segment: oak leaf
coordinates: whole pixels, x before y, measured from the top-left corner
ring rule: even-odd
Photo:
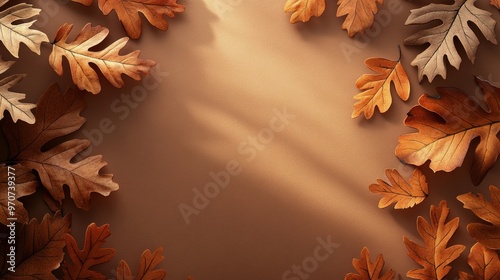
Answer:
[[[3,117],[4,111],[8,111],[10,114],[13,121],[22,120],[32,125],[35,121],[35,117],[31,111],[31,109],[35,107],[35,104],[27,103],[22,103],[18,100],[25,99],[25,94],[20,93],[11,91],[9,89],[14,86],[22,79],[26,76],[25,75],[19,74],[15,74],[4,78],[0,81],[0,121]],[[8,70],[14,63],[13,61],[3,61],[0,56],[0,74],[1,74]]]
[[[160,280],[165,278],[166,274],[166,269],[154,269],[164,258],[162,254],[162,249],[161,247],[152,253],[149,249],[144,251],[141,256],[139,265],[138,272],[134,278],[128,265],[124,260],[120,261],[119,265],[117,269],[117,279],[120,280],[138,279],[149,280]]]
[[[105,279],[105,276],[101,273],[90,269],[95,265],[105,263],[111,260],[115,254],[115,250],[111,248],[102,248],[102,246],[105,242],[107,237],[111,235],[108,224],[98,227],[94,222],[87,227],[83,249],[80,250],[74,238],[69,234],[66,235],[67,250],[71,261],[66,261],[62,264],[64,275],[63,280],[90,279]]]
[[[425,176],[419,168],[416,168],[408,182],[404,180],[404,179],[396,169],[386,169],[385,173],[390,182],[388,183],[381,179],[377,179],[377,184],[371,184],[369,187],[370,191],[374,193],[382,194],[383,198],[379,202],[378,207],[383,208],[387,207],[393,203],[395,203],[394,209],[401,209],[410,208],[422,202],[428,195],[428,185]]]
[[[430,222],[427,222],[421,215],[417,219],[417,229],[424,242],[424,246],[417,244],[405,237],[403,239],[408,251],[408,256],[418,263],[422,268],[410,270],[406,275],[411,278],[416,279],[443,279],[448,273],[451,268],[450,263],[459,257],[465,248],[463,245],[455,245],[446,247],[450,239],[458,227],[459,223],[459,218],[457,217],[446,223],[449,212],[446,201],[442,200],[438,207],[432,205],[430,209]]]
[[[444,171],[449,172],[462,165],[471,141],[479,137],[480,141],[474,152],[474,160],[471,170],[472,180],[475,185],[479,184],[495,163],[500,152],[500,142],[498,136],[500,129],[500,89],[493,86],[487,81],[476,78],[477,82],[484,92],[484,99],[489,109],[485,110],[463,92],[455,88],[437,88],[440,98],[423,95],[419,100],[419,105],[413,107],[409,112],[404,122],[407,126],[418,129],[418,133],[412,133],[400,136],[398,145],[395,152],[397,157],[404,162],[420,166],[430,159],[430,168],[435,171]]]
[[[393,61],[382,58],[370,58],[365,60],[365,64],[372,70],[379,74],[363,74],[356,82],[356,87],[364,91],[353,97],[359,101],[355,103],[353,112],[351,117],[354,118],[360,116],[363,112],[366,119],[370,119],[373,115],[376,107],[378,107],[381,113],[385,113],[390,107],[392,103],[391,90],[391,83],[395,85],[396,92],[401,99],[407,101],[410,95],[410,83],[407,75],[399,59],[397,61]]]
[[[348,36],[352,37],[358,33],[363,33],[367,29],[371,27],[374,21],[375,16],[378,12],[377,4],[383,4],[383,0],[338,0],[338,7],[336,16],[341,17],[347,15],[345,20],[342,25],[342,28],[347,30]]]
[[[468,224],[467,229],[473,239],[490,249],[496,250],[500,250],[500,190],[492,185],[489,188],[492,200],[491,202],[487,201],[482,194],[475,195],[471,193],[464,194],[457,196],[457,199],[464,204],[464,208],[469,209],[477,216],[483,220],[492,224],[493,225],[488,225],[480,223],[474,223]]]
[[[9,271],[7,264],[7,254],[10,253],[10,245],[6,242],[2,242],[2,251],[0,257],[0,261],[3,268],[0,272],[0,278],[5,280],[26,279],[57,279],[51,272],[58,268],[64,256],[63,249],[65,245],[64,239],[66,235],[70,230],[71,217],[69,213],[63,217],[59,211],[53,217],[47,214],[45,215],[40,223],[34,218],[29,223],[22,225],[16,237],[16,250],[15,254],[16,258],[15,272]]]
[[[90,206],[91,193],[96,192],[105,196],[118,189],[118,185],[112,181],[112,174],[100,174],[99,171],[106,165],[101,156],[91,156],[75,162],[75,156],[90,146],[91,142],[87,140],[77,139],[68,140],[47,149],[46,144],[53,140],[78,130],[86,120],[79,115],[85,106],[82,92],[69,88],[63,96],[57,85],[53,84],[42,94],[36,108],[36,123],[32,125],[20,122],[16,123],[8,122],[4,123],[3,129],[9,146],[10,160],[18,163],[29,169],[36,170],[43,186],[47,189],[56,201],[61,202],[65,197],[63,186],[68,185],[70,194],[77,207],[88,210]]]
[[[445,56],[451,65],[458,69],[462,60],[456,48],[454,40],[456,37],[464,48],[469,59],[474,62],[477,49],[480,42],[469,23],[473,23],[480,31],[484,35],[486,39],[495,44],[497,43],[494,28],[496,23],[489,12],[478,8],[474,6],[475,0],[455,0],[455,3],[451,5],[433,3],[418,9],[413,9],[405,24],[426,24],[435,20],[443,22],[441,24],[421,31],[405,39],[404,43],[408,45],[418,45],[429,44],[429,46],[412,61],[411,66],[418,66],[418,77],[421,82],[425,74],[431,83],[438,74],[446,79],[446,67],[444,61]]]
[[[309,21],[312,16],[318,17],[322,15],[325,10],[326,6],[325,0],[287,0],[284,7],[284,12],[288,13],[292,13],[290,19],[290,23],[305,22]]]
[[[96,65],[107,80],[115,87],[120,88],[124,85],[122,73],[136,80],[140,80],[143,76],[148,74],[150,70],[156,63],[151,60],[139,58],[140,53],[139,49],[125,55],[120,55],[119,51],[125,46],[129,39],[126,37],[121,38],[105,48],[99,51],[94,51],[88,50],[103,41],[109,33],[109,29],[99,26],[92,27],[90,24],[86,24],[73,41],[69,43],[67,41],[69,34],[72,29],[72,25],[68,24],[64,24],[59,29],[56,35],[52,51],[49,57],[49,62],[52,67],[59,75],[63,74],[62,56],[65,56],[68,60],[73,81],[80,90],[86,90],[92,93],[96,94],[101,91],[101,87],[97,73],[90,64]]]
[[[385,263],[382,254],[379,254],[376,258],[372,264],[370,257],[370,253],[367,247],[364,247],[361,252],[360,259],[353,259],[352,264],[359,274],[349,273],[345,276],[345,280],[389,280],[394,278],[395,274],[393,270],[391,269],[382,274],[382,270]]]
[[[496,251],[489,249],[485,247],[479,243],[476,243],[471,249],[468,258],[468,263],[473,270],[474,276],[470,275],[464,271],[459,272],[460,280],[493,280],[500,279],[500,262],[499,257]]]
[[[41,9],[32,8],[32,4],[21,3],[0,11],[0,40],[11,54],[18,59],[19,48],[21,43],[25,44],[30,50],[40,55],[40,46],[42,42],[49,42],[48,38],[46,34],[38,30],[30,28],[35,21],[23,22],[36,16],[40,13]],[[6,4],[9,0],[0,0],[0,7]],[[19,21],[23,21],[20,24]]]
[[[25,168],[19,164],[11,166],[0,164],[0,223],[6,225],[9,223],[8,218],[15,218],[18,223],[23,223],[28,222],[28,214],[22,203],[17,199],[19,198],[33,194],[36,190],[40,183],[37,176],[29,169]],[[10,184],[9,182],[14,182]]]
[[[161,30],[168,30],[168,23],[165,16],[172,18],[178,13],[184,12],[185,6],[178,4],[176,0],[98,0],[98,4],[100,9],[104,15],[108,15],[114,10],[128,35],[135,40],[141,36],[142,22],[139,13],[143,14],[150,24]],[[74,1],[89,6],[93,4],[93,0],[72,0]]]

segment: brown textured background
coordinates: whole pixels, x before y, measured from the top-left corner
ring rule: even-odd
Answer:
[[[473,244],[466,231],[466,224],[477,219],[456,200],[455,196],[469,191],[487,193],[487,186],[499,183],[499,164],[492,169],[479,187],[472,186],[468,172],[471,161],[470,153],[463,167],[450,174],[425,170],[430,186],[430,198],[414,208],[402,211],[376,208],[379,196],[368,192],[368,185],[385,176],[385,168],[397,168],[407,177],[412,169],[401,164],[394,155],[398,135],[412,131],[401,124],[407,112],[424,92],[434,94],[436,85],[457,86],[472,94],[477,90],[471,74],[500,81],[498,47],[481,38],[477,59],[473,66],[461,49],[463,60],[460,71],[449,68],[447,81],[437,78],[431,86],[426,80],[420,85],[416,79],[416,69],[409,64],[422,47],[405,47],[402,41],[421,27],[404,27],[409,10],[424,3],[389,0],[381,7],[386,11],[391,4],[396,11],[386,18],[388,23],[365,43],[353,41],[341,27],[343,19],[335,18],[336,1],[329,1],[324,15],[305,24],[289,25],[289,15],[282,12],[284,1],[224,0],[179,0],[187,7],[186,12],[169,21],[171,29],[162,33],[144,22],[142,39],[129,42],[125,50],[142,49],[142,57],[157,60],[161,72],[168,73],[123,120],[112,108],[113,101],[122,106],[120,95],[129,95],[134,87],[142,84],[127,79],[127,87],[113,90],[106,81],[101,94],[85,96],[89,107],[83,113],[88,122],[74,137],[85,137],[83,130],[89,132],[99,127],[100,120],[108,118],[115,129],[103,135],[102,142],[92,148],[92,154],[102,154],[109,165],[105,171],[113,174],[121,189],[107,197],[93,196],[91,211],[76,210],[71,199],[64,202],[64,212],[73,212],[73,233],[81,244],[86,225],[94,221],[99,225],[109,222],[112,235],[106,244],[119,251],[112,263],[98,268],[110,277],[120,259],[125,259],[135,272],[141,251],[163,246],[166,259],[161,265],[168,270],[167,279],[183,279],[190,274],[199,280],[226,279],[252,280],[261,279],[281,279],[283,273],[313,254],[317,238],[330,236],[340,247],[310,275],[308,279],[342,279],[347,272],[353,271],[351,260],[358,257],[363,246],[368,246],[373,257],[383,252],[387,266],[404,276],[407,270],[418,266],[407,257],[402,235],[420,241],[415,225],[416,217],[421,214],[427,219],[430,205],[446,198],[451,209],[451,217],[460,216],[460,228],[451,243]],[[402,61],[412,80],[412,95],[407,103],[395,98],[390,112],[381,115],[377,112],[372,120],[350,118],[357,90],[353,84],[360,75],[371,72],[362,63],[368,57],[398,58],[398,44],[402,49]],[[107,44],[125,35],[114,13],[104,18],[95,4],[91,9],[61,0],[37,0],[36,5],[45,9],[38,25],[52,40],[58,27],[65,22],[74,22],[73,35],[88,21],[112,29]],[[19,61],[8,73],[27,73],[28,77],[17,88],[28,93],[27,100],[34,102],[51,82],[58,81],[63,89],[71,84],[67,69],[64,77],[58,77],[46,62],[51,49],[45,45],[41,57],[31,53],[23,45]],[[202,189],[211,179],[208,172],[223,170],[228,160],[240,161],[242,170],[199,215],[192,215],[190,224],[186,225],[178,208],[180,203],[192,204],[193,188]],[[274,110],[285,108],[296,118],[249,162],[238,150],[239,145],[269,125]],[[453,279],[458,268],[465,269],[469,246],[449,275]],[[500,19],[499,13],[484,0],[476,5],[492,12],[495,19]],[[356,53],[346,57],[342,50],[343,46]],[[32,216],[40,209],[32,205]],[[28,202],[35,203],[39,198],[33,197]]]

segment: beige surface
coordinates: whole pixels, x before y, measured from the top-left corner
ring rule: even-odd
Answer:
[[[367,245],[374,255],[383,252],[388,266],[404,277],[407,270],[418,267],[407,257],[402,235],[419,241],[414,222],[419,214],[428,217],[429,206],[447,198],[453,216],[461,215],[461,225],[454,241],[472,245],[464,226],[475,218],[453,197],[470,190],[486,193],[488,184],[499,184],[499,167],[498,163],[479,187],[473,187],[469,179],[470,156],[462,168],[451,174],[433,174],[427,169],[431,195],[422,205],[403,211],[377,209],[378,196],[368,192],[368,185],[383,177],[385,168],[397,168],[408,176],[412,169],[400,164],[394,154],[398,136],[411,130],[401,124],[406,113],[423,92],[435,93],[434,85],[455,85],[474,93],[475,89],[472,73],[500,81],[498,48],[482,39],[475,66],[464,57],[461,71],[449,69],[447,81],[438,78],[432,86],[425,82],[419,85],[410,62],[421,48],[403,46],[401,41],[419,28],[402,26],[411,8],[416,8],[418,3],[388,0],[384,8],[388,25],[372,35],[366,44],[351,40],[340,27],[343,19],[334,18],[336,7],[331,0],[325,15],[306,24],[289,25],[287,14],[282,13],[284,1],[224,0],[186,0],[187,11],[170,22],[169,32],[160,32],[145,24],[142,39],[129,43],[127,50],[142,49],[142,56],[159,61],[159,85],[149,87],[143,100],[125,105],[119,95],[130,96],[137,83],[129,80],[126,88],[116,90],[106,84],[101,95],[87,97],[88,106],[84,113],[88,120],[84,127],[87,134],[98,128],[103,118],[111,120],[114,130],[104,136],[91,152],[102,154],[109,165],[106,171],[114,174],[121,189],[109,197],[94,196],[90,212],[76,210],[70,200],[65,203],[64,210],[73,212],[73,234],[81,239],[89,222],[110,223],[112,234],[108,244],[119,251],[112,263],[101,268],[110,273],[120,259],[126,259],[135,270],[141,250],[163,246],[166,259],[163,265],[168,271],[168,279],[182,279],[191,274],[198,280],[227,279],[281,279],[285,272],[314,254],[319,238],[329,238],[340,246],[310,274],[309,279],[342,279],[345,273],[353,271],[351,261]],[[397,45],[402,45],[403,62],[412,80],[412,97],[405,103],[396,99],[387,115],[376,114],[371,121],[350,118],[356,90],[353,83],[361,74],[370,72],[362,63],[366,58],[374,56],[397,59]],[[125,35],[114,15],[104,17],[96,10],[71,3],[60,7],[42,28],[52,40],[60,23],[74,21],[77,30],[88,20],[112,28],[109,42]],[[199,190],[213,180],[208,173],[224,170],[228,161],[239,162],[240,174],[230,177],[230,183],[197,215],[190,216],[190,225],[186,224],[179,210],[180,203],[192,205],[194,187]],[[29,100],[33,101],[53,81],[59,81],[63,87],[70,85],[69,75],[59,79],[45,61],[50,49],[45,47],[40,58],[25,50],[21,53],[39,66],[28,69],[31,81],[19,87],[30,92]],[[270,131],[270,124],[276,131],[269,143],[250,148],[251,138]],[[284,109],[293,116],[284,128],[275,123],[275,113]],[[465,269],[467,249],[455,267]],[[499,14],[482,1],[479,5],[493,12],[496,20],[500,19]],[[25,71],[19,62],[14,71]],[[342,49],[354,52],[347,56]]]

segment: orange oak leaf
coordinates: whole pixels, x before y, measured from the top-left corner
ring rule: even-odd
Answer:
[[[0,164],[0,208],[2,209],[0,212],[0,223],[6,225],[9,223],[8,218],[13,218],[17,219],[17,222],[22,223],[28,222],[28,214],[22,203],[17,199],[19,198],[33,194],[36,190],[40,183],[36,175],[29,169],[24,168],[23,166],[18,164],[11,166]]]
[[[450,239],[458,227],[459,223],[459,218],[457,217],[446,223],[449,212],[446,201],[440,201],[439,207],[432,205],[430,209],[430,222],[427,222],[421,215],[417,219],[417,229],[424,242],[424,246],[419,245],[404,237],[404,242],[408,250],[408,256],[418,263],[422,268],[411,270],[407,272],[407,276],[414,279],[443,279],[448,273],[451,268],[450,263],[459,257],[466,247],[462,245],[455,245],[446,247]]]
[[[139,13],[143,14],[150,24],[161,30],[168,30],[168,23],[165,16],[172,18],[178,13],[184,12],[185,6],[177,3],[177,0],[98,0],[98,4],[100,9],[104,15],[108,15],[114,10],[128,35],[135,40],[141,36],[142,22]],[[88,6],[92,5],[93,0],[71,0]]]
[[[0,255],[1,269],[0,274],[0,278],[5,280],[26,279],[57,279],[51,272],[60,267],[60,264],[64,257],[64,253],[63,249],[65,245],[64,239],[66,234],[70,231],[71,218],[70,213],[63,217],[59,211],[53,217],[47,214],[45,215],[40,223],[34,218],[28,223],[22,225],[16,237],[15,243],[16,251],[14,252],[16,261],[14,272],[8,269],[10,266],[7,261],[11,260],[8,254],[12,254],[10,246],[7,242],[0,243],[2,248]]]
[[[376,15],[378,11],[377,3],[383,4],[383,0],[338,0],[338,7],[336,16],[341,17],[347,15],[345,20],[342,25],[342,28],[347,30],[349,37],[352,37],[358,33],[361,33],[372,26]]]
[[[404,180],[404,179],[396,169],[386,169],[385,173],[390,182],[388,183],[381,179],[377,179],[377,184],[371,184],[369,187],[370,191],[374,193],[382,194],[383,198],[379,202],[378,207],[383,208],[387,207],[393,203],[395,203],[394,209],[401,209],[410,208],[422,202],[428,195],[428,185],[425,176],[419,168],[416,168],[408,182]]]
[[[476,243],[471,249],[468,258],[468,263],[473,270],[474,276],[470,275],[464,271],[459,272],[460,280],[491,280],[500,279],[500,262],[499,257],[496,251],[489,249],[485,247],[479,243]]]
[[[385,263],[382,254],[379,254],[376,258],[372,264],[370,257],[370,253],[367,247],[364,247],[361,252],[360,259],[353,259],[352,264],[359,274],[349,273],[345,276],[345,280],[389,280],[394,278],[395,274],[393,270],[391,269],[382,274],[382,271]]]
[[[486,111],[463,92],[455,88],[436,88],[441,97],[435,98],[424,94],[419,100],[419,104],[410,110],[404,124],[410,127],[418,129],[418,132],[400,136],[398,145],[395,152],[397,157],[407,163],[419,166],[430,160],[430,168],[434,171],[444,171],[449,172],[462,165],[471,141],[477,138],[480,140],[474,152],[474,160],[471,170],[472,180],[475,185],[479,184],[495,163],[500,152],[500,142],[498,136],[500,129],[500,89],[493,86],[487,81],[476,78],[477,82],[484,92],[484,99],[488,107]]]
[[[66,42],[73,26],[69,24],[64,24],[59,29],[56,35],[52,51],[49,57],[49,62],[52,67],[59,75],[63,75],[63,68],[62,61],[63,56],[67,58],[70,68],[73,81],[80,90],[86,90],[94,94],[101,92],[101,87],[97,72],[89,65],[92,64],[96,65],[107,80],[115,87],[120,88],[124,85],[122,74],[125,74],[135,80],[140,80],[143,76],[148,74],[150,70],[156,63],[151,60],[139,58],[140,53],[139,49],[125,55],[120,55],[119,51],[125,46],[129,39],[126,37],[121,38],[105,48],[99,51],[91,51],[90,48],[94,47],[103,41],[109,33],[109,29],[99,26],[92,26],[87,23],[71,43]]]
[[[89,279],[105,279],[105,275],[99,272],[91,270],[92,266],[110,261],[113,257],[115,253],[115,250],[111,248],[101,248],[105,241],[111,234],[108,224],[98,227],[94,222],[87,227],[83,249],[80,250],[74,238],[70,234],[66,235],[67,250],[71,261],[66,261],[62,264],[64,275],[64,280]]]
[[[355,103],[351,118],[359,117],[363,112],[366,119],[370,119],[373,115],[376,107],[378,107],[381,113],[385,113],[390,107],[392,103],[391,90],[391,83],[395,85],[396,92],[401,99],[407,101],[410,95],[410,82],[406,73],[399,59],[397,61],[393,61],[382,58],[370,58],[365,60],[365,64],[372,70],[379,74],[363,74],[356,82],[356,87],[364,91],[353,97],[359,101]]]
[[[287,0],[287,1],[284,7],[284,12],[288,13],[292,13],[290,19],[290,23],[305,22],[309,21],[312,16],[318,17],[322,15],[325,10],[326,6],[325,0]]]
[[[458,200],[463,203],[463,207],[472,211],[477,216],[483,220],[492,224],[493,225],[488,225],[480,223],[474,223],[468,224],[467,229],[473,239],[490,249],[496,250],[500,250],[500,190],[492,185],[489,188],[492,202],[487,201],[482,194],[475,195],[471,193],[464,194],[457,196]]]
[[[120,261],[119,265],[117,269],[117,279],[120,280],[136,279],[151,280],[160,280],[165,278],[166,274],[166,269],[154,269],[164,258],[162,254],[163,249],[161,247],[152,253],[149,249],[144,251],[142,255],[141,255],[138,272],[134,279],[129,266],[124,260]]]
[[[491,0],[490,3],[492,5],[498,9],[500,9],[500,0]]]
[[[50,193],[56,201],[61,202],[65,197],[63,186],[69,186],[70,194],[77,207],[88,210],[90,206],[91,193],[96,192],[105,196],[118,189],[118,185],[112,181],[112,174],[100,174],[99,172],[106,164],[100,155],[88,157],[78,161],[74,159],[76,155],[85,150],[92,143],[88,140],[76,139],[69,140],[48,148],[46,144],[57,138],[67,135],[79,129],[86,120],[78,114],[84,109],[83,93],[69,88],[63,96],[60,91],[57,84],[53,84],[42,94],[36,108],[36,122],[32,125],[21,122],[16,123],[10,122],[5,122],[3,128],[10,150],[10,161],[19,163],[26,168],[36,170],[42,184]]]

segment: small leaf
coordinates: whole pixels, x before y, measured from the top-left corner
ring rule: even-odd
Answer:
[[[144,251],[141,257],[139,265],[139,269],[138,273],[135,278],[132,275],[130,268],[127,263],[123,260],[119,263],[117,276],[118,280],[140,279],[147,280],[160,280],[165,278],[166,274],[166,269],[154,269],[164,258],[162,255],[162,249],[160,246],[156,251],[152,253],[149,249]]]
[[[89,49],[101,43],[109,34],[109,30],[100,26],[93,27],[89,24],[85,25],[73,42],[69,43],[66,42],[73,26],[65,23],[58,31],[53,45],[53,49],[49,57],[49,62],[52,67],[59,75],[63,74],[62,56],[64,56],[68,59],[71,71],[73,82],[77,85],[80,90],[86,90],[92,93],[97,94],[102,90],[97,73],[89,64],[95,64],[110,83],[117,88],[121,88],[124,84],[122,73],[136,80],[140,80],[143,76],[148,74],[150,70],[156,63],[151,60],[138,58],[141,51],[137,50],[125,55],[120,55],[119,52],[128,42],[128,38],[124,37],[116,41],[107,47],[100,51],[90,51]]]
[[[500,279],[500,262],[499,257],[496,251],[489,249],[485,247],[479,243],[476,243],[471,249],[468,258],[468,263],[473,270],[474,276],[469,275],[465,272],[459,272],[460,279],[465,280],[471,279],[472,280],[493,280]]]
[[[82,250],[80,250],[74,238],[70,234],[66,235],[66,241],[68,254],[71,260],[63,263],[64,280],[91,279],[105,279],[105,275],[99,272],[91,270],[92,267],[98,264],[106,263],[112,259],[115,253],[115,250],[111,248],[101,248],[107,239],[111,234],[108,223],[98,228],[94,222],[87,227],[85,238],[85,242]]]
[[[471,192],[457,196],[457,199],[464,204],[464,208],[469,209],[477,216],[483,220],[492,224],[493,225],[489,225],[478,223],[474,223],[468,224],[467,229],[472,238],[486,247],[493,250],[500,250],[500,190],[494,186],[492,184],[489,188],[492,200],[492,202],[487,201],[482,194],[474,195]]]
[[[451,268],[449,264],[459,257],[465,248],[463,245],[455,245],[447,247],[448,242],[455,232],[459,224],[459,218],[457,217],[446,223],[449,212],[446,201],[442,200],[438,208],[432,205],[430,211],[430,222],[427,222],[421,215],[417,219],[417,229],[424,242],[424,246],[419,245],[404,237],[404,242],[408,250],[408,256],[418,263],[422,268],[408,271],[407,276],[414,279],[434,279],[439,280],[444,278],[449,272]]]
[[[406,182],[396,169],[386,169],[386,175],[390,182],[390,184],[380,179],[377,179],[378,184],[373,184],[369,186],[370,192],[381,194],[384,196],[379,202],[378,207],[383,208],[387,207],[393,203],[395,203],[394,209],[401,209],[410,208],[422,202],[428,195],[428,185],[425,177],[420,169],[416,168],[414,171],[412,176],[408,182]]]
[[[325,0],[287,0],[287,1],[284,7],[284,13],[292,13],[290,19],[290,23],[305,22],[309,21],[312,16],[318,17],[322,15],[326,7]]]
[[[385,263],[382,254],[379,254],[376,258],[372,264],[370,257],[370,253],[367,247],[364,247],[361,252],[360,259],[353,259],[352,264],[359,274],[349,273],[345,276],[344,280],[389,280],[394,278],[395,274],[392,269],[388,270],[385,274],[381,274]]]
[[[338,0],[338,7],[336,16],[341,17],[347,15],[346,19],[342,25],[342,28],[347,30],[349,37],[352,37],[358,33],[363,33],[367,29],[371,27],[374,21],[376,15],[378,11],[377,3],[383,4],[383,0]]]

